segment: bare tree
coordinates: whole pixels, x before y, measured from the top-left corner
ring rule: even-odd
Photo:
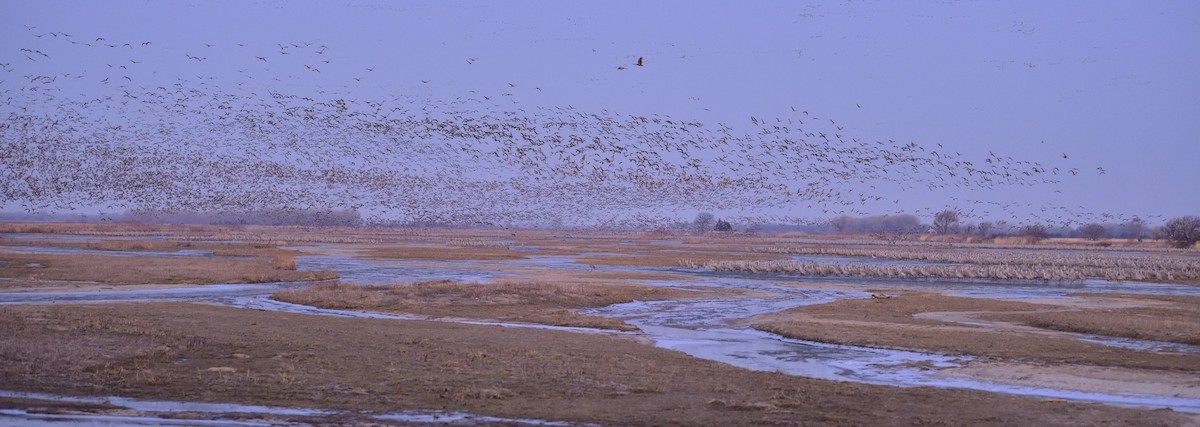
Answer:
[[[948,234],[957,232],[959,219],[959,214],[957,211],[947,209],[935,214],[933,224],[934,231],[940,234]]]
[[[1048,237],[1049,233],[1045,226],[1040,224],[1033,224],[1021,227],[1020,232],[1021,235],[1034,238],[1039,240]]]
[[[985,238],[989,237],[989,234],[993,228],[993,223],[985,221],[978,224],[977,229],[977,233],[981,236]]]
[[[713,226],[714,216],[711,212],[699,212],[693,222],[693,227],[694,231],[701,233],[711,230]]]
[[[1174,247],[1183,248],[1191,247],[1200,241],[1200,217],[1192,216],[1186,216],[1175,218],[1170,220],[1157,231],[1162,237],[1170,242]]]
[[[1078,231],[1080,235],[1089,240],[1095,241],[1105,236],[1107,230],[1103,225],[1096,223],[1092,223],[1080,227]]]
[[[849,224],[851,219],[847,215],[842,215],[837,217],[830,220],[829,225],[837,232],[843,232]]]
[[[1126,237],[1137,239],[1140,242],[1145,237],[1147,229],[1145,221],[1136,216],[1122,225],[1123,231]]]
[[[732,231],[732,226],[729,222],[722,220],[717,220],[715,225],[713,229],[714,231],[725,232]]]

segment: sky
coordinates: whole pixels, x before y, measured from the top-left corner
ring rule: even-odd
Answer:
[[[179,76],[211,77],[214,85],[240,82],[299,93],[335,92],[361,96],[384,93],[435,99],[505,94],[523,105],[643,114],[659,113],[710,123],[746,124],[753,117],[782,117],[796,109],[836,120],[850,134],[869,140],[913,141],[981,159],[990,152],[1079,170],[1081,174],[1058,184],[993,190],[906,190],[899,203],[873,207],[877,213],[970,207],[971,200],[1021,202],[1013,211],[1034,211],[1049,203],[1090,211],[1163,218],[1200,213],[1200,78],[1200,1],[1063,1],[597,2],[518,2],[7,1],[0,3],[0,63],[12,64],[0,79],[0,88],[21,86],[25,70],[74,72],[88,75],[67,88],[73,92],[101,91],[96,82],[114,60],[110,49],[78,49],[49,60],[29,62],[21,49],[45,42],[30,35],[66,31],[77,38],[153,42],[137,52],[145,66],[132,72],[141,80],[168,82]],[[278,55],[279,44],[327,46],[329,63]],[[797,207],[797,215],[826,215]],[[633,67],[639,56],[646,66]]]

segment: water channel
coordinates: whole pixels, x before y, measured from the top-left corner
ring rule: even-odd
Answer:
[[[338,272],[343,283],[380,284],[449,279],[486,284],[509,275],[516,269],[582,269],[673,274],[686,280],[645,280],[647,285],[683,288],[723,288],[754,292],[747,296],[658,301],[639,301],[588,310],[586,314],[620,318],[638,327],[657,346],[749,369],[775,371],[806,377],[897,386],[929,386],[963,388],[1011,394],[1135,406],[1165,408],[1200,414],[1200,400],[1176,396],[1103,393],[1006,385],[937,375],[938,369],[962,366],[972,358],[801,341],[741,326],[737,322],[752,316],[847,298],[869,298],[867,292],[816,287],[806,288],[795,283],[866,285],[884,285],[895,288],[934,289],[962,296],[1007,299],[1069,298],[1071,292],[1098,292],[1166,295],[1200,295],[1200,287],[1156,284],[1091,281],[1068,284],[998,281],[928,281],[846,278],[804,278],[773,274],[722,273],[676,268],[590,266],[574,262],[574,256],[539,256],[533,251],[527,259],[496,261],[409,262],[355,258],[356,252],[337,245],[328,244],[295,248],[314,255],[296,257],[298,270]],[[269,300],[269,295],[279,289],[299,287],[308,283],[206,285],[199,287],[88,292],[0,292],[0,304],[33,304],[59,302],[158,301],[207,301],[248,308],[322,315],[430,320],[417,316],[387,315],[338,310],[329,310]],[[1078,334],[1080,339],[1105,345],[1155,351],[1164,350],[1200,354],[1199,346]],[[587,333],[621,333],[603,330],[494,322],[452,320],[472,324],[564,330]],[[200,250],[174,256],[212,256]],[[39,248],[9,247],[9,251],[35,251]],[[53,253],[71,253],[70,249],[54,248]]]

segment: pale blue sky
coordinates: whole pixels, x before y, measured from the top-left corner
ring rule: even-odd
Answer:
[[[1044,202],[1118,214],[1175,216],[1200,213],[1200,77],[1200,1],[820,2],[251,2],[233,1],[0,2],[0,61],[18,69],[0,76],[0,88],[20,84],[22,71],[102,72],[113,55],[109,49],[73,50],[70,58],[28,64],[19,48],[39,44],[23,26],[36,26],[35,33],[66,32],[81,40],[153,41],[137,55],[148,67],[135,71],[143,81],[171,81],[178,76],[214,76],[213,85],[241,81],[237,69],[258,77],[253,83],[301,93],[336,89],[354,94],[393,93],[435,98],[510,93],[525,106],[559,106],[643,114],[659,113],[707,122],[744,123],[751,117],[782,117],[794,107],[837,120],[851,134],[869,140],[914,141],[981,158],[989,152],[1082,170],[1081,175],[1058,185],[971,192],[906,190],[899,205],[877,206],[875,213],[953,206],[969,208],[967,200],[1031,202],[1016,215],[1036,211]],[[276,54],[278,42],[326,45],[332,62],[320,66],[321,73],[306,73],[302,59],[257,61],[254,56]],[[67,90],[96,90],[90,77]],[[619,71],[640,57],[645,57],[646,67]],[[189,61],[184,54],[205,57],[204,62]],[[799,208],[798,215],[823,216]]]

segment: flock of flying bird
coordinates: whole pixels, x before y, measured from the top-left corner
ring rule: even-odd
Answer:
[[[994,154],[975,161],[949,149],[887,140],[859,140],[835,121],[795,108],[778,118],[751,117],[741,124],[705,123],[663,114],[633,115],[605,110],[587,111],[570,106],[523,106],[508,89],[509,104],[473,90],[452,100],[404,95],[355,96],[326,91],[288,91],[300,70],[269,71],[267,84],[246,84],[264,76],[248,69],[223,70],[236,78],[207,76],[166,78],[139,69],[158,70],[136,56],[152,41],[109,42],[105,37],[87,37],[26,27],[38,46],[18,49],[16,61],[0,62],[0,205],[19,205],[27,210],[246,211],[277,209],[357,209],[372,217],[414,222],[468,225],[547,224],[652,227],[681,221],[680,213],[701,210],[737,211],[728,218],[744,222],[816,223],[825,220],[778,213],[799,210],[866,215],[898,204],[903,191],[980,190],[1048,184],[1079,174],[1080,170]],[[329,46],[287,42],[263,56],[244,43],[226,50],[208,43],[214,54],[243,55],[250,64],[280,62],[270,56],[290,57],[314,75],[335,61]],[[109,59],[79,72],[42,64],[65,49],[104,49]],[[1122,216],[1055,207],[1028,222],[1123,220]],[[977,217],[1003,216],[1016,205],[965,199]],[[180,52],[181,60],[202,64],[212,55]],[[646,66],[640,56],[632,67]]]

